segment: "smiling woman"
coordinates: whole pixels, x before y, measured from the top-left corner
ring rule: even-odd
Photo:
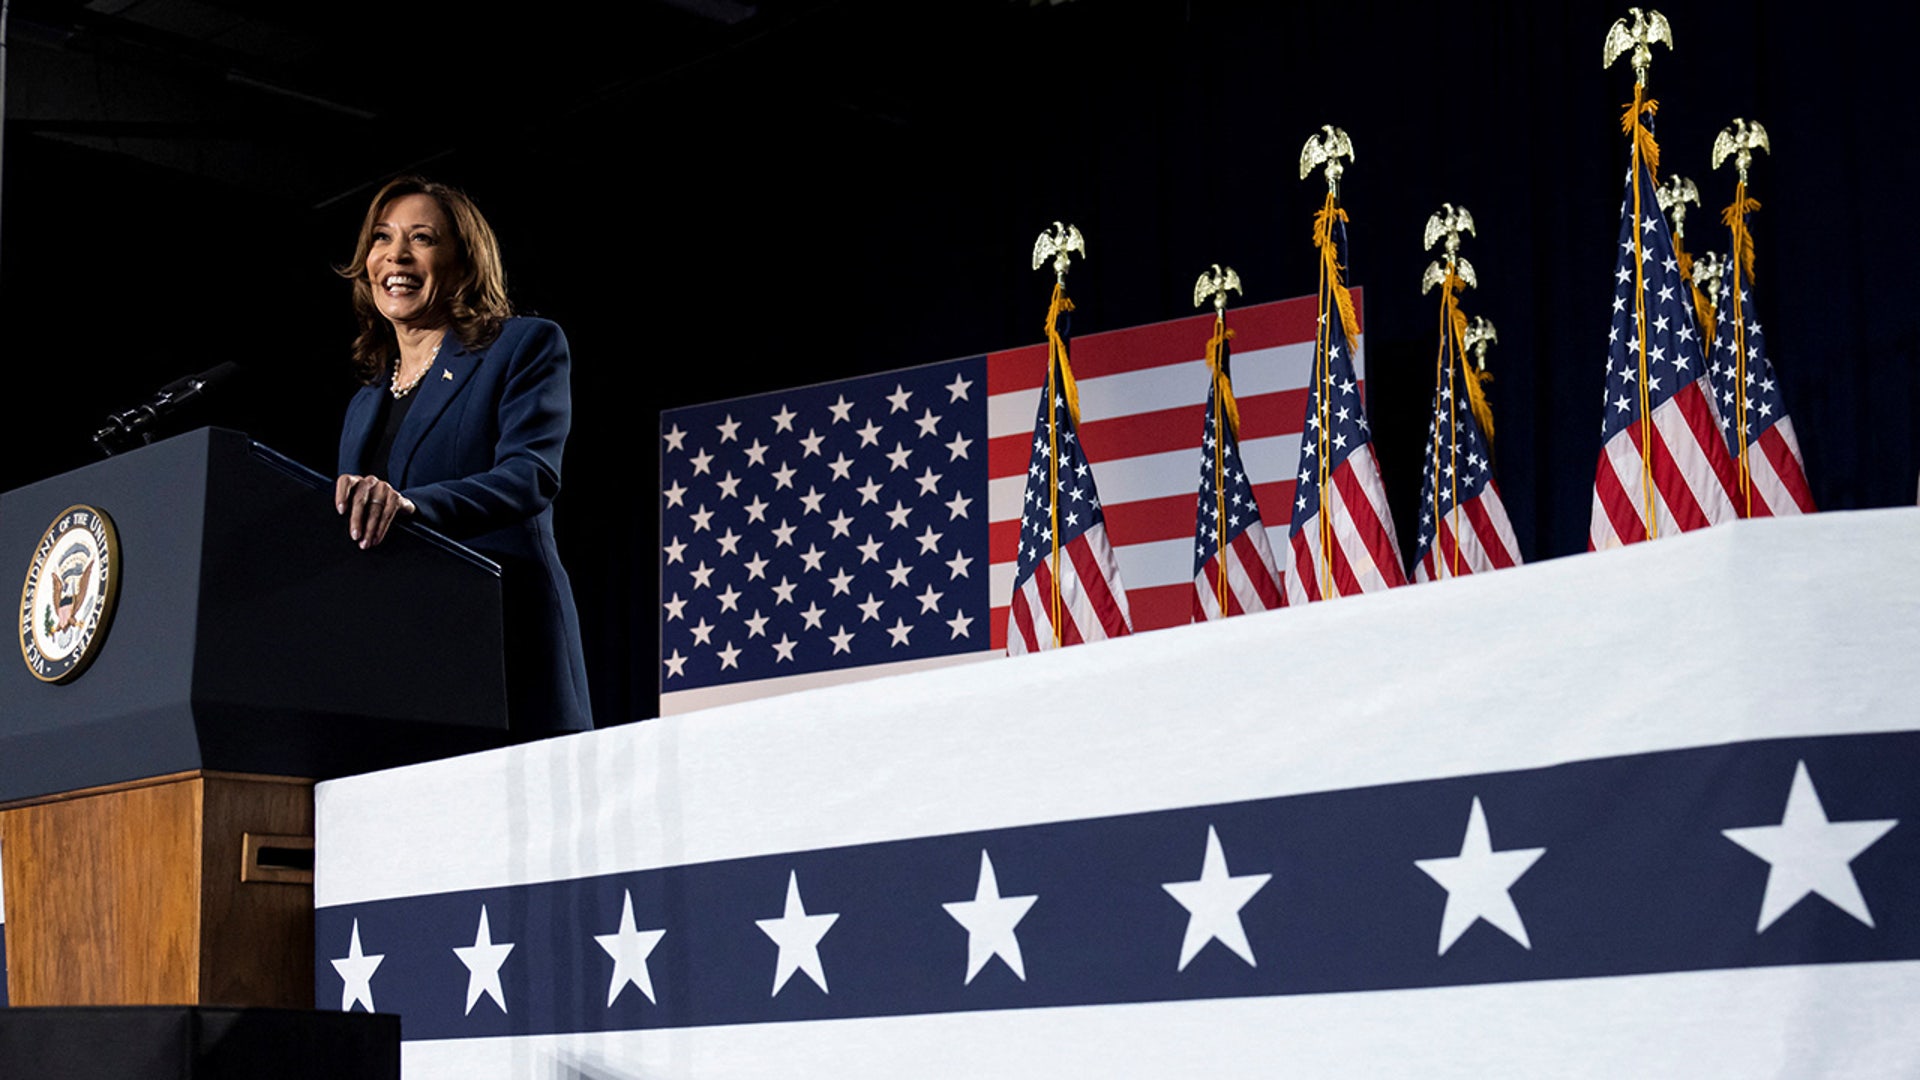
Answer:
[[[376,308],[400,336],[403,358],[411,341],[434,333],[433,323],[439,311],[439,290],[454,283],[464,261],[448,243],[454,236],[451,225],[436,199],[426,194],[410,194],[392,201],[373,225],[365,265]]]
[[[558,558],[553,537],[551,501],[559,489],[561,457],[570,426],[569,354],[565,336],[552,321],[513,316],[495,234],[469,198],[455,189],[416,177],[386,184],[370,204],[351,260],[338,270],[351,281],[359,332],[352,345],[353,365],[365,385],[348,406],[340,442],[336,508],[346,519],[350,539],[364,550],[378,547],[395,519],[410,516],[501,563],[509,722],[518,735],[592,727],[578,625],[569,579]]]

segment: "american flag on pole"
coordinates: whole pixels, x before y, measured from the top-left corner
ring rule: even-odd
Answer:
[[[1347,247],[1344,213],[1331,190],[1315,222],[1315,241],[1321,252],[1321,278],[1313,375],[1304,414],[1285,577],[1287,603],[1296,604],[1404,585],[1406,581],[1379,468],[1371,447],[1369,426],[1349,343],[1358,333],[1345,280]]]
[[[1046,380],[1047,344],[1035,344],[933,364],[665,411],[660,417],[660,681],[662,714],[1004,654],[1038,395]],[[1075,337],[1073,356],[1081,406],[1076,443],[1099,474],[1102,511],[1136,631],[1187,624],[1193,607],[1194,438],[1204,423],[1210,314]],[[1250,485],[1266,506],[1289,504],[1313,354],[1316,302],[1304,297],[1235,309],[1235,388],[1241,420],[1238,448]],[[905,586],[893,585],[897,559],[908,567]],[[896,620],[904,620],[906,642],[894,645]],[[1364,319],[1364,295],[1354,290],[1357,315]],[[870,561],[864,545],[882,544]]]
[[[1681,277],[1666,219],[1659,210],[1653,171],[1659,151],[1641,117],[1655,108],[1638,83],[1626,124],[1634,142],[1633,161],[1623,205],[1604,393],[1602,444],[1596,469],[1589,542],[1590,549],[1603,549],[1725,522],[1737,517],[1731,495],[1738,488],[1732,462],[1708,401],[1702,343],[1694,326],[1692,295]]]
[[[1479,384],[1481,374],[1464,366],[1465,318],[1450,294],[1443,298],[1443,326],[1439,360],[1440,370],[1426,444],[1419,532],[1415,555],[1414,579],[1421,582],[1509,567],[1522,562],[1511,523],[1493,479],[1490,448],[1475,414],[1484,407]],[[1457,276],[1442,286],[1450,291]]]
[[[1805,474],[1803,458],[1768,355],[1753,301],[1753,251],[1747,216],[1759,204],[1746,196],[1744,177],[1738,184],[1735,200],[1724,214],[1734,237],[1724,279],[1709,375],[1714,402],[1729,449],[1736,461],[1740,483],[1734,503],[1743,518],[1812,512],[1815,508]]]
[[[1125,591],[1107,534],[1095,477],[1077,435],[1078,394],[1067,351],[1071,305],[1057,282],[1047,320],[1049,347],[1047,384],[1040,395],[1023,500],[1017,565],[1007,624],[1007,652],[1014,655],[1126,635],[1132,630]]]
[[[1278,573],[1253,487],[1243,467],[1238,445],[1239,413],[1230,378],[1230,337],[1222,316],[1217,316],[1209,348],[1210,382],[1202,440],[1194,557],[1194,620],[1201,621],[1283,606]]]
[[[1107,533],[1126,584],[1134,632],[1190,623],[1194,606],[1195,432],[1203,429],[1209,380],[1204,350],[1214,319],[1209,315],[1075,337],[1072,354],[1081,403],[1078,442],[1098,473]],[[1236,447],[1257,500],[1268,507],[1292,505],[1302,422],[1312,375],[1317,308],[1311,296],[1234,309],[1234,388],[1241,423]],[[1018,550],[1020,517],[1034,430],[1034,395],[1045,383],[1047,346],[1037,345],[988,355],[989,500],[995,647],[1001,649]],[[1354,368],[1364,376],[1364,334],[1355,339]],[[1353,290],[1356,321],[1364,326],[1364,290]]]

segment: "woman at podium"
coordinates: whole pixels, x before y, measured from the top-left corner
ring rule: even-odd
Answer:
[[[388,182],[371,201],[350,260],[339,272],[350,281],[358,331],[351,358],[364,385],[347,407],[340,443],[336,504],[352,539],[364,549],[380,545],[394,520],[407,517],[468,545],[501,564],[509,726],[518,734],[588,729],[592,722],[576,612],[569,581],[555,548],[551,503],[560,486],[562,453],[570,425],[569,356],[565,334],[552,321],[513,316],[495,234],[467,195],[444,185],[411,177]]]

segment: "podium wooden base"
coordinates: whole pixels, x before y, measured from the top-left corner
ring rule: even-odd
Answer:
[[[314,814],[311,780],[195,770],[31,800],[0,807],[0,850],[4,850],[8,990],[12,1005],[209,1005],[312,1008],[313,996],[311,854]]]

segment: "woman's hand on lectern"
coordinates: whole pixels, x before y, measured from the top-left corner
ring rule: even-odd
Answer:
[[[350,538],[363,550],[376,546],[383,541],[391,524],[398,515],[415,513],[414,504],[384,480],[374,476],[340,475],[336,482],[336,511],[348,518]]]

